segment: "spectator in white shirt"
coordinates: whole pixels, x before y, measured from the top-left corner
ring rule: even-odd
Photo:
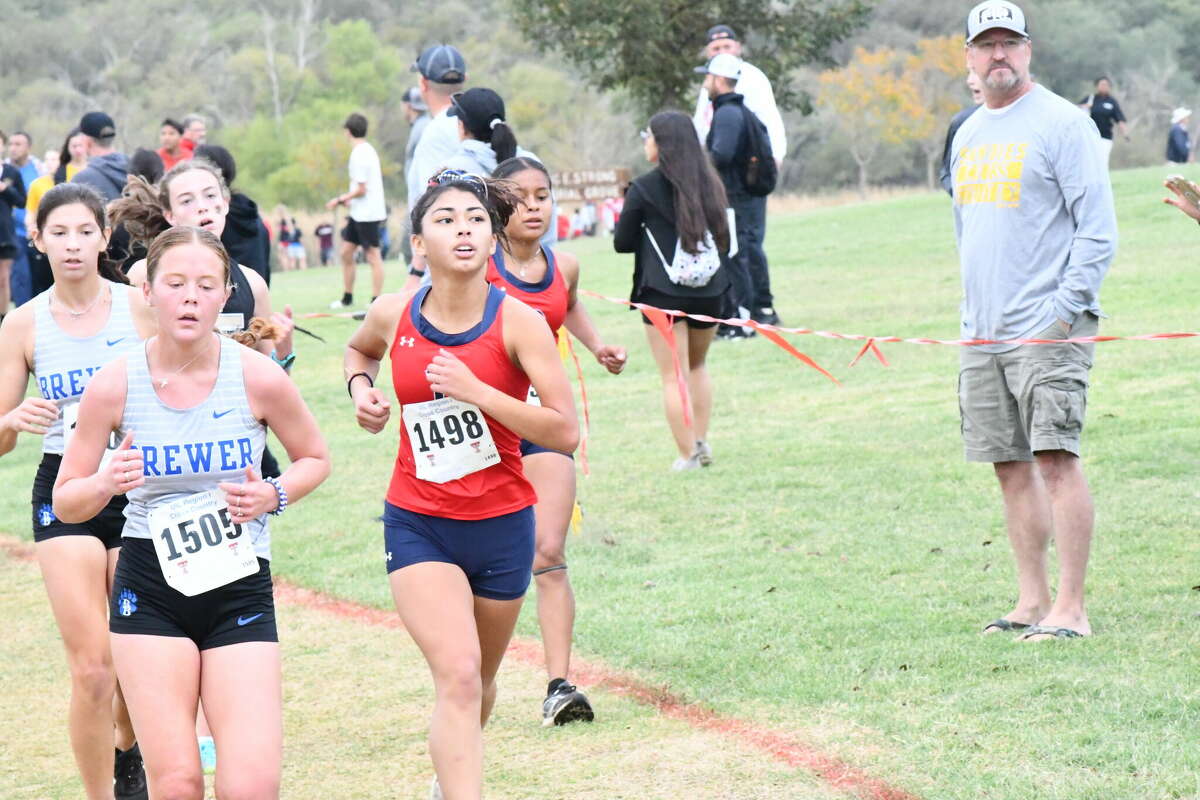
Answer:
[[[366,259],[372,270],[372,301],[383,292],[384,271],[380,246],[380,230],[387,216],[380,160],[373,146],[365,140],[369,123],[363,115],[354,113],[347,118],[343,126],[353,146],[349,160],[349,191],[328,201],[325,207],[332,209],[339,205],[346,205],[349,210],[347,223],[341,234],[342,242],[340,254],[343,268],[344,293],[341,299],[331,302],[331,309],[348,308],[353,304],[353,289],[356,273],[354,255],[357,248],[362,247]]]
[[[770,81],[760,69],[743,59],[741,73],[733,91],[744,96],[744,104],[765,124],[776,164],[781,166],[787,152],[787,138],[782,118],[777,107]],[[710,60],[719,53],[728,53],[742,58],[742,45],[733,29],[727,25],[716,25],[707,31],[706,58]],[[701,86],[693,119],[701,143],[706,140],[713,116],[713,105],[706,90]]]
[[[408,205],[410,211],[427,188],[428,180],[459,150],[460,144],[458,120],[447,113],[452,105],[452,95],[461,91],[466,78],[466,64],[462,55],[453,45],[435,44],[425,49],[411,66],[411,70],[419,73],[419,91],[430,118],[423,131],[406,169]],[[406,288],[414,287],[424,274],[425,264],[422,257],[414,255],[410,268],[410,281]]]

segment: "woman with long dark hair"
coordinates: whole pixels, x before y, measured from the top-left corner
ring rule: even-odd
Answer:
[[[428,262],[431,283],[414,292],[381,295],[371,306],[345,351],[344,370],[359,426],[378,434],[388,422],[392,406],[374,380],[385,357],[391,360],[391,380],[401,416],[399,449],[384,510],[384,543],[393,598],[402,621],[429,664],[436,695],[429,735],[429,750],[437,776],[431,797],[476,800],[482,796],[483,726],[496,698],[496,676],[531,578],[535,535],[534,490],[522,471],[521,439],[560,452],[571,452],[579,441],[572,393],[548,327],[537,312],[486,281],[487,263],[519,201],[508,183],[446,169],[434,177],[411,213],[413,251]],[[531,383],[541,400],[540,407],[526,402]]]
[[[721,260],[731,249],[725,190],[707,154],[701,149],[690,118],[676,110],[656,113],[643,133],[645,158],[657,167],[631,182],[614,235],[615,251],[635,254],[632,300],[659,308],[720,317],[723,309],[723,296],[731,283]],[[707,436],[712,404],[712,384],[704,362],[715,333],[716,324],[681,317],[673,319],[679,361],[687,367],[689,414],[675,382],[674,358],[666,341],[643,315],[650,347],[663,380],[663,396],[666,414],[679,454],[671,468],[684,471],[713,463]]]
[[[126,708],[116,684],[108,636],[107,601],[121,544],[125,498],[116,497],[75,522],[63,522],[52,511],[52,487],[58,476],[65,448],[74,436],[82,394],[95,372],[154,331],[155,320],[140,291],[129,286],[105,253],[109,233],[103,198],[93,188],[72,182],[52,187],[41,199],[33,227],[35,247],[45,256],[54,276],[53,286],[10,314],[0,326],[0,455],[12,450],[19,434],[41,436],[43,455],[32,484],[33,539],[49,601],[63,641],[71,676],[69,723],[71,744],[87,800],[145,797],[145,779]],[[35,379],[39,393],[25,397],[30,377]]]

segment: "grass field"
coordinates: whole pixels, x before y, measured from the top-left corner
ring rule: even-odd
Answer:
[[[705,471],[670,474],[673,447],[659,408],[659,386],[638,316],[612,304],[588,301],[602,332],[630,348],[630,367],[618,378],[586,364],[592,415],[591,477],[580,481],[585,531],[568,542],[572,578],[579,600],[576,651],[732,717],[768,723],[911,793],[925,798],[1200,798],[1200,681],[1196,680],[1200,596],[1195,529],[1200,443],[1193,420],[1200,395],[1193,374],[1200,341],[1116,342],[1098,345],[1083,456],[1098,508],[1089,605],[1095,638],[1025,645],[977,633],[983,623],[1011,609],[1016,587],[992,470],[962,462],[955,392],[958,353],[951,347],[885,344],[890,369],[868,359],[848,369],[858,344],[811,337],[792,340],[841,379],[840,389],[763,340],[716,345],[710,361],[717,391],[711,442],[718,462]],[[773,216],[767,241],[778,308],[787,324],[851,333],[955,338],[959,281],[947,199],[933,194]],[[418,796],[429,769],[419,732],[431,695],[420,660],[405,636],[324,627],[299,611],[284,615],[290,797]],[[541,676],[523,667],[506,672],[496,728],[489,733],[489,797],[820,797],[836,795],[806,775],[783,775],[775,785],[750,780],[779,768],[714,741],[691,741],[629,702],[600,694],[596,726],[544,733],[533,728]],[[374,438],[357,429],[340,377],[341,349],[356,323],[328,317],[304,323],[329,340],[324,345],[301,338],[295,375],[333,447],[334,475],[316,494],[277,522],[274,571],[295,583],[373,606],[389,607],[377,517],[395,451],[395,426]],[[0,678],[10,687],[36,672],[17,703],[0,706],[0,757],[0,797],[73,797],[65,735],[65,673],[35,571],[0,558],[6,615],[20,617],[17,635],[0,643]],[[1122,247],[1102,292],[1105,334],[1197,330],[1199,230],[1161,202],[1163,169],[1114,173]],[[39,442],[28,437],[0,463],[0,529],[28,539],[28,489]],[[599,240],[568,245],[581,256],[586,289],[627,296],[631,264]],[[275,276],[274,294],[301,313],[320,311],[339,290],[335,272],[319,270]],[[592,771],[579,789],[556,786],[538,762],[583,757]],[[308,766],[332,742],[343,761],[325,772]],[[400,785],[379,794],[381,762]],[[531,601],[518,631],[537,635]],[[654,782],[668,773],[679,777],[678,790]],[[30,707],[43,717],[27,729]]]

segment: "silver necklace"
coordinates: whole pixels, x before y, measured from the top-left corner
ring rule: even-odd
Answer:
[[[56,304],[73,318],[78,318],[85,315],[94,308],[104,293],[104,287],[101,285],[101,289],[87,307],[80,311],[76,311],[69,307],[58,295],[55,290],[52,295]]]
[[[538,260],[541,255],[541,250],[539,249],[532,258],[525,262],[518,262],[514,256],[513,259],[517,264],[517,273],[519,277],[523,279],[526,278],[526,269],[534,264]]]
[[[168,385],[169,379],[179,375],[185,369],[202,356],[206,354],[212,347],[212,340],[210,339],[209,345],[202,351],[194,356],[180,367],[172,372],[168,376],[158,379],[154,379],[158,384],[160,389],[164,388]]]

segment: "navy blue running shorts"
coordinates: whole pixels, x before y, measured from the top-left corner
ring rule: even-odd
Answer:
[[[35,476],[32,497],[32,528],[35,543],[62,536],[91,536],[96,538],[108,549],[119,548],[122,543],[121,536],[125,521],[123,511],[127,502],[123,495],[114,496],[106,506],[93,518],[82,523],[64,523],[54,515],[52,507],[52,491],[62,459],[62,455],[45,453]]]
[[[385,501],[384,533],[388,572],[423,562],[440,562],[457,565],[465,574],[474,595],[494,600],[512,600],[524,596],[530,583],[535,539],[535,520],[532,506],[501,516],[478,520],[459,520],[427,515],[402,509]]]
[[[163,577],[153,544],[149,539],[125,538],[117,564],[110,601],[110,632],[115,633],[189,638],[202,650],[246,642],[278,642],[269,561],[259,558],[259,571],[228,584],[192,597],[184,595],[168,585]]]
[[[530,455],[541,453],[554,453],[567,456],[569,458],[574,459],[573,453],[566,453],[541,446],[533,443],[525,439],[521,439],[519,447],[520,454],[523,458]]]

